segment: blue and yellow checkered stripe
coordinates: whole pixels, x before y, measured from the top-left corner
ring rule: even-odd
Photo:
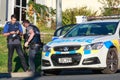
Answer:
[[[66,52],[68,54],[72,54],[81,53],[79,54],[84,55],[94,53],[98,53],[98,50],[82,50],[85,48],[82,47],[78,50],[77,50]],[[50,52],[43,52],[42,54],[46,56],[47,57],[52,55],[53,54],[61,54],[65,52],[62,52],[54,51],[52,48]]]
[[[84,50],[84,47],[82,47],[78,50],[77,50],[66,52],[69,54],[73,54],[80,53],[82,55],[95,54],[99,52],[99,50]],[[120,41],[118,40],[111,40],[113,41],[108,41],[104,42],[104,46],[109,49],[111,46],[115,46],[119,52],[120,50],[120,45],[119,47]],[[42,54],[46,56],[47,57],[51,56],[53,54],[62,54],[62,52],[60,52],[54,51],[53,47],[50,52],[43,52]]]

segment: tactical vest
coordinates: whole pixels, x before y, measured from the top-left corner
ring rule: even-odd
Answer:
[[[17,21],[15,24],[11,24],[11,22],[7,22],[8,28],[8,32],[15,31],[19,30],[19,25],[20,25]],[[21,40],[20,35],[16,35],[14,38],[14,39],[18,39]],[[8,39],[13,39],[13,34],[12,34],[10,35],[9,35],[7,39],[10,40]]]
[[[30,42],[30,44],[41,44],[40,33],[39,29],[35,26],[33,25],[29,25],[32,27],[35,34],[33,38]],[[29,35],[27,33],[27,35],[29,39]],[[28,39],[27,38],[27,40],[28,40]]]

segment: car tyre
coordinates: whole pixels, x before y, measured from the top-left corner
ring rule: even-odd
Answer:
[[[110,48],[107,55],[106,62],[107,67],[101,71],[102,73],[107,74],[112,74],[117,72],[118,68],[118,59],[117,52],[116,48]]]

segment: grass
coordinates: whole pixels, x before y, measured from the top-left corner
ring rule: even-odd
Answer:
[[[8,55],[7,44],[6,38],[4,36],[0,35],[0,73],[3,73],[7,72],[8,68],[7,70],[8,59]],[[13,61],[12,59],[13,67],[12,65],[13,72],[23,72],[22,66],[21,65],[20,60],[16,52],[17,51],[14,52]],[[48,30],[47,30],[43,30],[46,32],[47,31],[47,32],[48,34],[46,34],[42,35],[45,37],[42,37],[42,42],[46,43],[50,41],[51,41],[52,34],[51,36],[49,33],[54,33],[52,32],[54,31],[50,31],[48,32]],[[39,73],[40,69],[40,64],[41,60],[40,62],[41,54],[41,49],[39,53],[37,53],[35,60],[36,65],[36,69]]]
[[[42,28],[39,24],[38,27],[39,25],[38,29],[39,27],[41,34],[41,39],[43,43],[46,43],[52,40],[52,37],[55,31],[54,29],[49,28],[45,27],[45,25],[42,26]]]
[[[8,68],[7,69],[8,60],[8,56],[7,43],[6,38],[0,34],[0,73],[4,73],[7,72]],[[48,28],[43,25],[42,27],[39,27],[40,31],[42,34],[41,39],[44,44],[52,40],[52,37],[55,30]],[[13,72],[22,72],[23,71],[20,60],[16,52],[16,50],[14,53],[12,62],[13,66],[12,65]],[[40,52],[36,54],[35,62],[36,64],[36,69],[39,73],[40,69],[40,64],[41,60],[40,62],[41,58],[40,60],[41,56],[41,51],[43,50],[40,50]],[[27,61],[28,56],[26,56],[26,60],[28,63],[28,59]]]
[[[7,64],[8,64],[8,50],[7,50],[7,43],[6,43],[6,38],[1,35],[0,35],[0,73],[4,73],[7,72],[8,68],[7,68]],[[14,65],[12,66],[13,72],[23,72],[22,66],[19,58],[17,54],[16,51],[14,52],[12,63]],[[37,67],[37,71],[40,71],[40,59],[41,59],[41,51],[39,53],[37,53],[37,55],[36,55],[36,60],[35,60],[35,63],[37,63],[36,66]],[[27,62],[27,58],[28,58],[28,56],[26,56],[26,62]],[[27,55],[28,55],[28,54]]]
[[[7,57],[8,53],[7,55],[7,49],[6,38],[1,35],[0,36],[0,58],[1,56],[0,61],[0,72],[7,72],[7,61],[8,55]]]
[[[7,43],[6,38],[1,35],[0,36],[0,58],[1,56],[0,61],[0,73],[5,72],[7,72],[8,68],[7,69],[8,60],[8,56]],[[16,66],[17,63],[20,63],[20,61],[16,52],[14,52],[13,60],[12,64],[13,63],[12,69],[13,67],[13,73],[15,68],[15,67],[19,66],[22,66],[20,64]],[[23,67],[20,67],[17,71],[21,72],[22,70],[23,72],[22,68]]]
[[[45,26],[47,25],[43,24],[37,24],[38,29],[39,28],[42,33],[52,33],[53,34],[55,30],[56,29],[52,29]]]

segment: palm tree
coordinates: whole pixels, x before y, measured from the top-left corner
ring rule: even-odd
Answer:
[[[37,16],[37,20],[41,21],[39,20],[43,20],[47,17],[45,16],[49,16],[49,8],[47,6],[40,4],[36,4],[34,1],[30,0],[28,4],[29,9],[28,10],[28,15],[30,19],[33,18],[34,12]],[[31,21],[33,21],[32,19]]]
[[[30,19],[32,20],[30,21],[34,20],[31,18],[33,18],[33,14],[36,13],[37,15],[37,20],[42,20],[46,18],[46,16],[49,17],[49,13],[53,13],[51,12],[50,12],[48,7],[44,5],[34,3],[34,1],[30,0],[28,4],[29,8],[28,14]],[[56,12],[56,23],[58,24],[56,24],[58,29],[60,27],[62,26],[62,0],[56,0],[56,9],[57,7]]]

